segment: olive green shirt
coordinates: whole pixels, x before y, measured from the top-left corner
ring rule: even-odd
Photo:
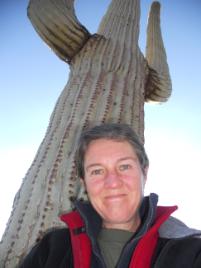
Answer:
[[[114,268],[116,265],[121,254],[123,248],[127,241],[133,236],[133,232],[125,231],[127,230],[109,229],[105,229],[103,228],[100,233],[98,237],[98,241],[102,255],[106,264],[106,268]]]

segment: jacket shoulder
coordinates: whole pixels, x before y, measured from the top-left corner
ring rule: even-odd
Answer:
[[[189,267],[200,268],[201,266],[201,238],[191,236],[191,237],[175,239],[171,239],[159,238],[158,244],[156,250],[154,258],[154,264],[158,267],[168,268],[170,267],[174,268],[183,267]]]
[[[170,238],[168,239],[175,238],[183,238],[193,236],[201,236],[201,230],[190,228],[185,224],[183,222],[176,218],[171,216],[170,218],[163,223],[160,227],[159,232],[159,236],[163,238]]]
[[[56,267],[66,267],[67,263],[69,263],[69,264],[68,268],[72,262],[72,252],[69,229],[65,228],[58,228],[60,229],[56,229],[48,230],[41,240],[34,246],[25,258],[19,268],[36,268],[49,267],[47,268]]]

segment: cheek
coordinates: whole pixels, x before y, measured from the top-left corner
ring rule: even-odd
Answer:
[[[134,177],[133,176],[129,176],[124,178],[124,186],[125,184],[127,188],[131,191],[138,191],[144,188],[144,185],[143,176],[141,175]]]
[[[101,192],[104,187],[104,185],[102,180],[98,181],[97,180],[95,181],[89,181],[91,182],[87,181],[85,184],[85,187],[89,197],[92,196],[96,196],[101,193]]]

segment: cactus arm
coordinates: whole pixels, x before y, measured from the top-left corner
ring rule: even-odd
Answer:
[[[50,47],[57,55],[61,59],[66,62],[68,62],[72,59],[75,54],[79,52],[89,38],[90,34],[86,28],[79,22],[75,14],[74,7],[74,0],[42,0],[44,1],[36,0],[30,0],[27,11],[29,19],[40,36]]]
[[[149,67],[149,71],[145,95],[145,99],[147,102],[151,101],[160,102],[164,102],[168,99],[171,94],[172,89],[168,66],[167,61],[165,49],[163,43],[161,31],[160,26],[160,2],[153,2],[151,8],[149,16],[147,31],[146,59]]]

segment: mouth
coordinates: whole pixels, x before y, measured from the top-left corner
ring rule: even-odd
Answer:
[[[109,195],[104,198],[108,201],[118,201],[125,197],[127,195],[123,194],[112,194],[114,195]]]

